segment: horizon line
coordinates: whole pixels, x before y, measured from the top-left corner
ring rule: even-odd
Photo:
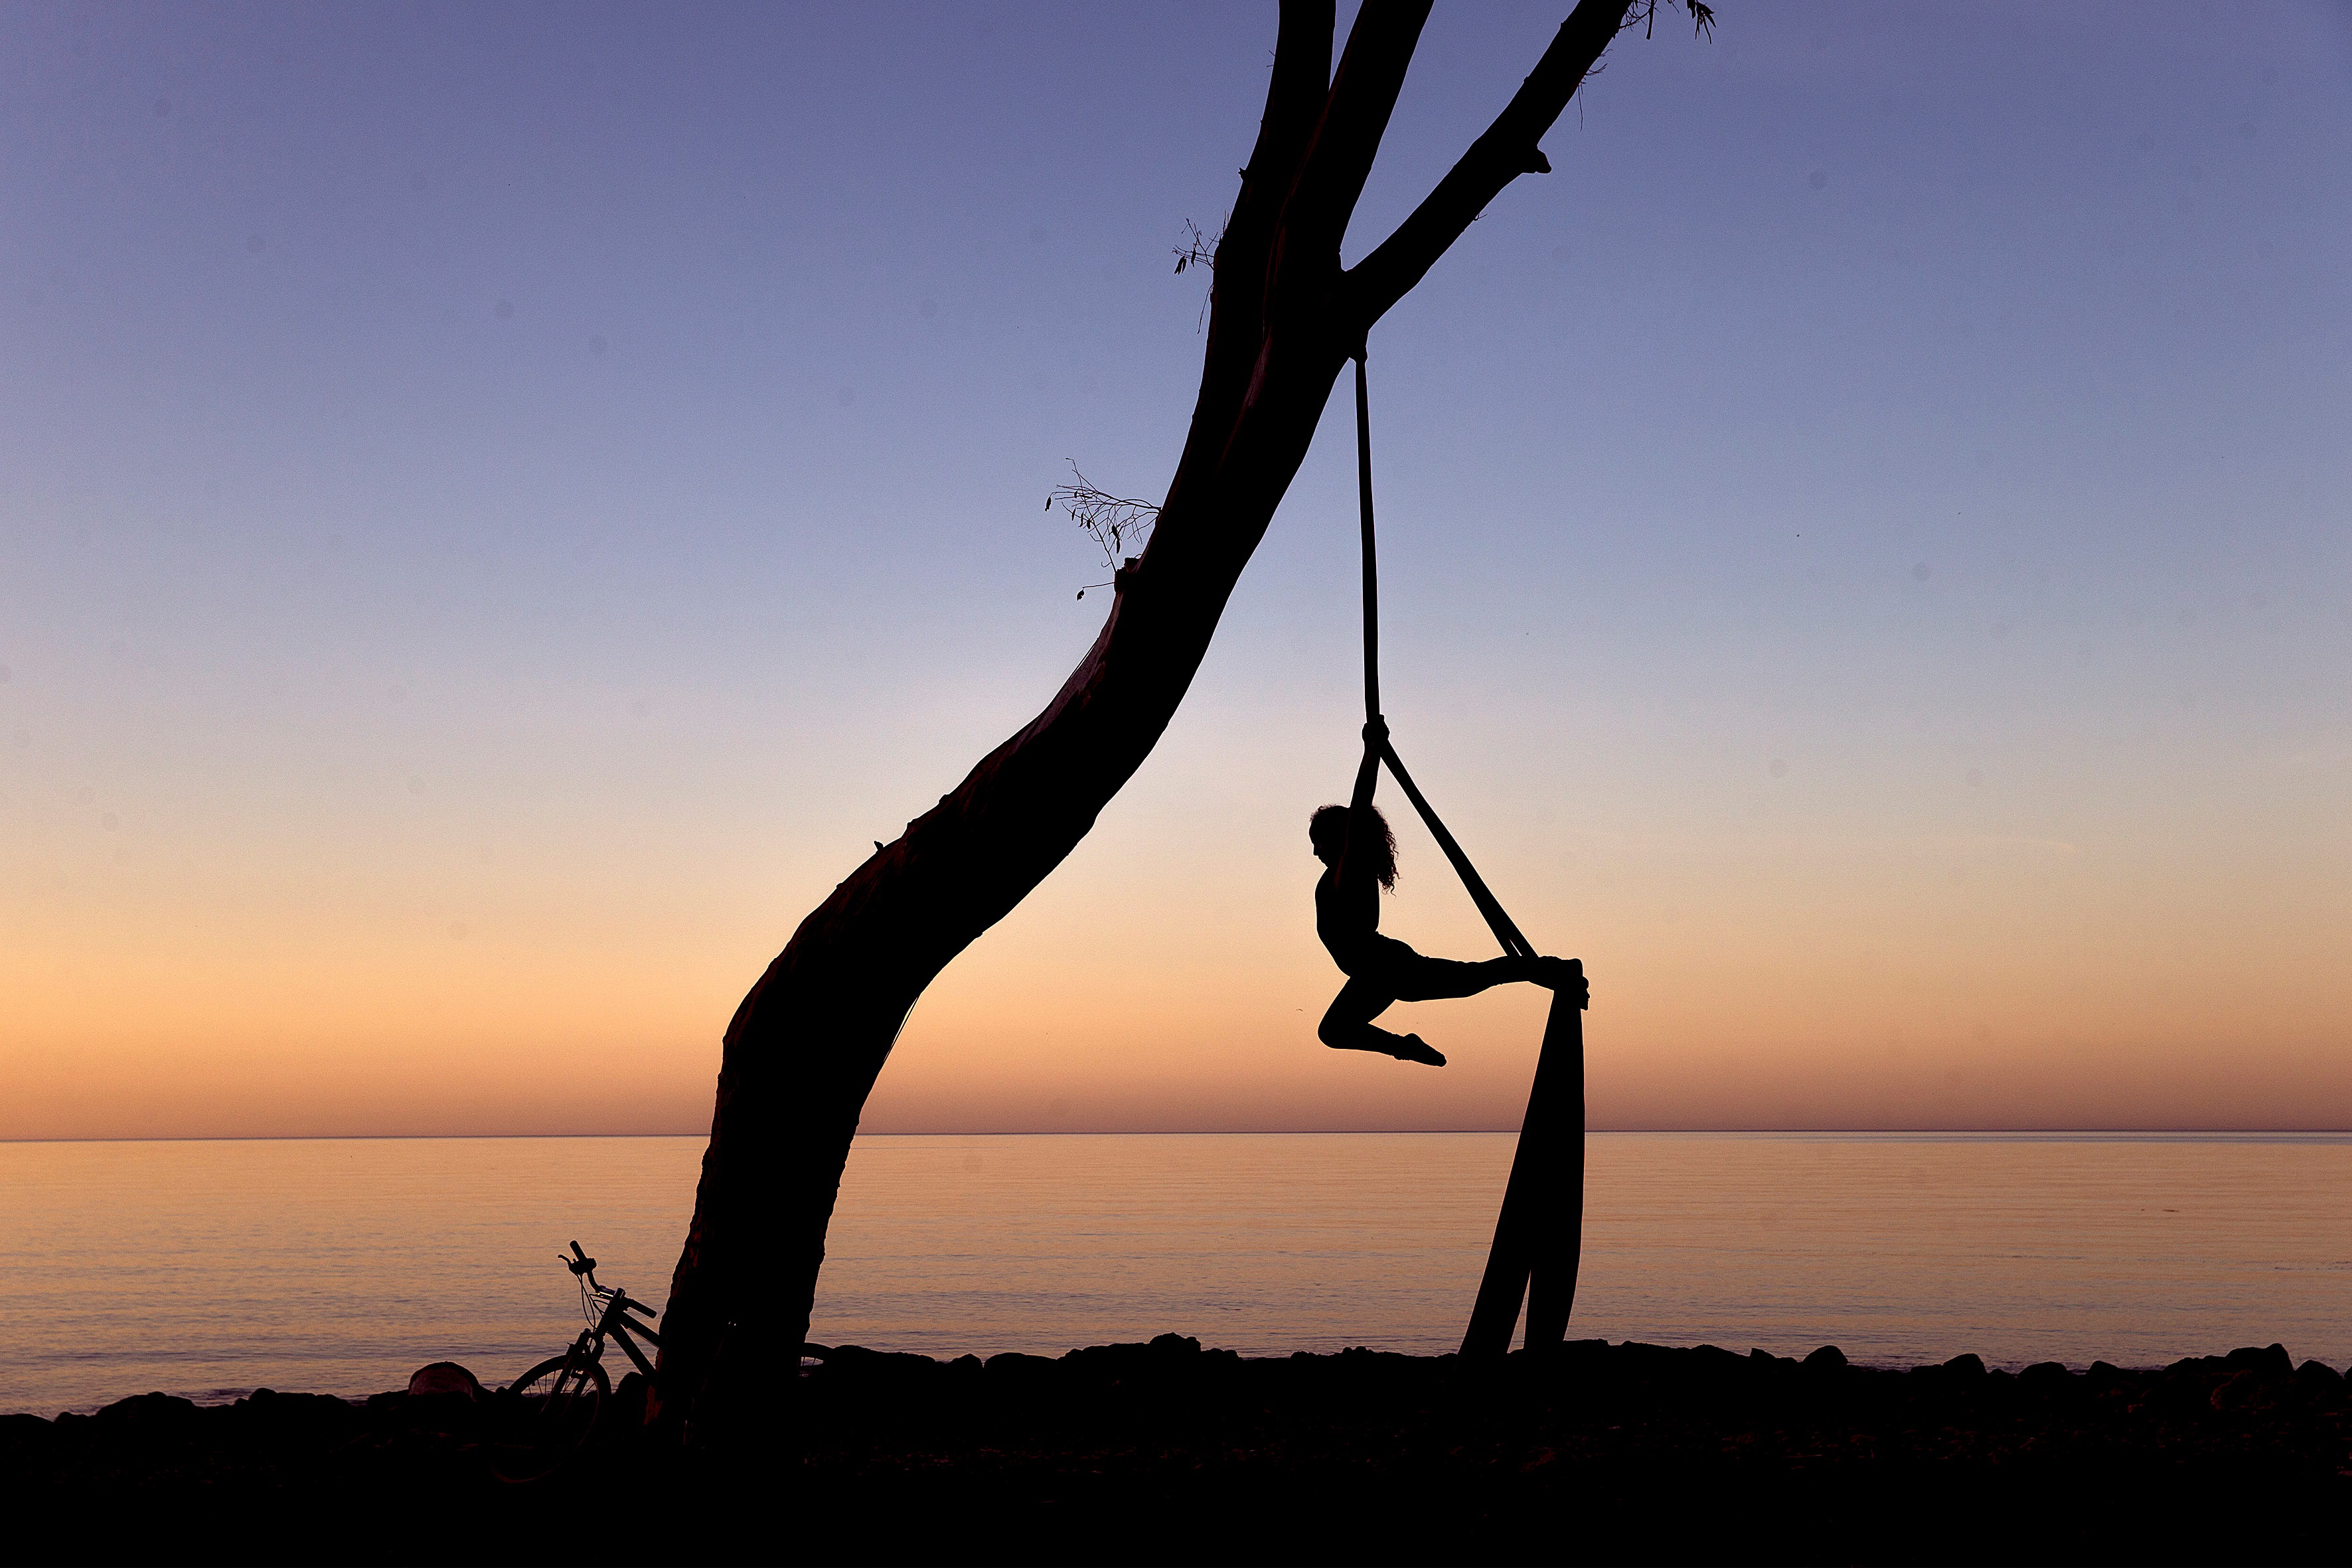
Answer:
[[[1722,1127],[1651,1126],[1587,1128],[1587,1134],[1790,1135],[1831,1134],[1902,1136],[1953,1135],[2127,1136],[2352,1136],[2352,1127],[2273,1126],[2174,1126],[2136,1127],[2013,1126],[1953,1127],[1726,1126]],[[55,1143],[450,1141],[633,1138],[709,1138],[708,1131],[274,1133],[34,1137],[0,1137],[0,1145]],[[934,1137],[1175,1136],[1183,1137],[1312,1136],[1438,1136],[1513,1134],[1520,1130],[1510,1128],[1365,1128],[1179,1129],[1041,1129],[856,1132],[856,1138]]]

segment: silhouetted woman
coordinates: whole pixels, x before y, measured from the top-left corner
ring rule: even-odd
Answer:
[[[1349,806],[1325,805],[1309,818],[1312,852],[1328,868],[1316,887],[1317,933],[1349,979],[1318,1025],[1318,1037],[1331,1048],[1371,1051],[1440,1068],[1447,1059],[1415,1034],[1399,1035],[1374,1026],[1371,1020],[1395,1002],[1465,997],[1510,981],[1531,981],[1553,989],[1584,985],[1580,965],[1555,958],[1500,957],[1477,963],[1433,959],[1378,932],[1379,894],[1393,889],[1397,874],[1393,835],[1371,800],[1387,731],[1378,721],[1365,726],[1366,749]]]

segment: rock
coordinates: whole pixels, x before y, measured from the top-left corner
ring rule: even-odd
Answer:
[[[196,1417],[196,1405],[188,1399],[153,1392],[121,1400],[96,1412],[94,1419],[101,1425],[145,1432],[165,1432],[184,1429]]]
[[[2262,1407],[2270,1404],[2265,1384],[2269,1381],[2255,1370],[2249,1369],[2230,1373],[2212,1390],[2208,1399],[2211,1408],[2220,1412]]]
[[[2221,1359],[2221,1365],[2228,1370],[2251,1372],[2266,1380],[2289,1378],[2294,1374],[2294,1363],[2282,1344],[2273,1343],[2266,1347],[2235,1349]]]
[[[1555,1372],[1571,1373],[1601,1364],[1612,1354],[1611,1342],[1604,1339],[1569,1339],[1552,1346],[1539,1348],[1537,1358]],[[1211,1355],[1232,1355],[1230,1352],[1210,1352]],[[1510,1353],[1524,1356],[1525,1351]]]
[[[634,1432],[644,1426],[648,1384],[643,1373],[633,1370],[624,1376],[614,1389],[609,1406],[600,1416],[599,1431],[607,1435]]]
[[[2168,1364],[2156,1379],[2147,1396],[2148,1404],[2158,1411],[2180,1416],[2195,1416],[2211,1410],[2210,1395],[2217,1379],[2218,1363],[2209,1363],[2205,1358],[2187,1358]]]
[[[1965,1378],[1978,1378],[1987,1375],[1986,1365],[1980,1357],[1971,1352],[1965,1352],[1949,1359],[1942,1364],[1944,1370]]]
[[[232,1407],[232,1417],[242,1428],[274,1442],[297,1442],[341,1435],[358,1423],[361,1412],[351,1403],[328,1394],[286,1394],[261,1387]]]
[[[2295,1370],[2294,1375],[2297,1383],[2311,1390],[2332,1389],[2341,1392],[2347,1386],[2347,1377],[2326,1364],[2315,1359],[2304,1361]]]
[[[2347,1404],[2347,1380],[2325,1363],[2315,1360],[2307,1360],[2296,1370],[2294,1382],[2299,1394],[2309,1407],[2319,1412],[2331,1412],[2344,1409]]]
[[[411,1398],[445,1397],[461,1399],[469,1403],[480,1400],[483,1391],[475,1374],[462,1365],[450,1362],[437,1362],[422,1367],[413,1373],[405,1391]]]
[[[1691,1363],[1702,1375],[1708,1377],[1736,1375],[1745,1373],[1748,1367],[1748,1361],[1729,1351],[1709,1344],[1701,1344],[1685,1352]]]
[[[1002,1407],[1018,1408],[1051,1400],[1066,1384],[1062,1365],[1051,1358],[1021,1352],[1001,1352],[984,1359],[982,1384],[985,1398]]]
[[[1804,1358],[1802,1364],[1807,1369],[1818,1371],[1842,1369],[1849,1364],[1840,1347],[1831,1344],[1822,1346]]]
[[[29,1451],[37,1445],[45,1444],[53,1431],[50,1422],[37,1415],[27,1413],[0,1415],[0,1456],[20,1449]]]
[[[915,1352],[877,1351],[864,1346],[845,1345],[832,1349],[826,1355],[823,1366],[813,1374],[814,1378],[838,1381],[845,1378],[875,1380],[880,1386],[900,1386],[934,1377],[945,1372],[944,1365],[933,1358]]]
[[[2020,1375],[2021,1385],[2039,1390],[2065,1388],[2069,1384],[2073,1375],[2062,1363],[2052,1361],[2028,1365]]]
[[[2102,1394],[2119,1389],[2129,1390],[2137,1387],[2139,1380],[2110,1363],[2099,1359],[2094,1362],[2084,1374],[2086,1385]]]
[[[1168,1332],[1146,1343],[1129,1342],[1074,1349],[1060,1358],[1061,1363],[1088,1378],[1113,1381],[1133,1376],[1160,1377],[1184,1372],[1199,1358],[1199,1341]],[[1343,1357],[1358,1353],[1359,1347],[1339,1352]]]

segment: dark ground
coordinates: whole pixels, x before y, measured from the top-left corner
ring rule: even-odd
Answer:
[[[2343,1562],[2352,1559],[2352,1422],[2342,1376],[2273,1346],[2147,1371],[1986,1373],[1973,1357],[1906,1373],[1850,1367],[1831,1349],[1805,1361],[1587,1341],[1488,1368],[1364,1352],[1249,1362],[1168,1335],[1150,1344],[948,1363],[842,1348],[798,1380],[780,1366],[773,1408],[813,1436],[756,1459],[674,1458],[643,1445],[619,1408],[639,1386],[625,1383],[589,1449],[563,1473],[520,1487],[489,1477],[478,1441],[500,1416],[496,1397],[380,1395],[362,1404],[266,1392],[219,1409],[148,1394],[85,1417],[0,1416],[0,1516],[16,1562]]]

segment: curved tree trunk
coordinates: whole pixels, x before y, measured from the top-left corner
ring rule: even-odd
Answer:
[[[672,1281],[651,1420],[721,1434],[735,1389],[772,1389],[774,1366],[803,1341],[827,1226],[860,1110],[909,1010],[937,973],[1057,867],[1154,746],[1197,671],[1229,596],[1304,457],[1337,376],[1369,329],[1517,174],[1548,169],[1536,145],[1624,20],[1630,0],[1584,0],[1507,109],[1406,223],[1353,269],[1340,268],[1338,250],[1427,13],[1426,0],[1365,0],[1336,76],[1330,69],[1333,0],[1286,0],[1262,130],[1218,251],[1202,382],[1186,445],[1144,555],[1121,576],[1109,616],[1093,646],[1047,708],[843,882],[802,924],[740,1006],[729,1029],[694,1218]]]

